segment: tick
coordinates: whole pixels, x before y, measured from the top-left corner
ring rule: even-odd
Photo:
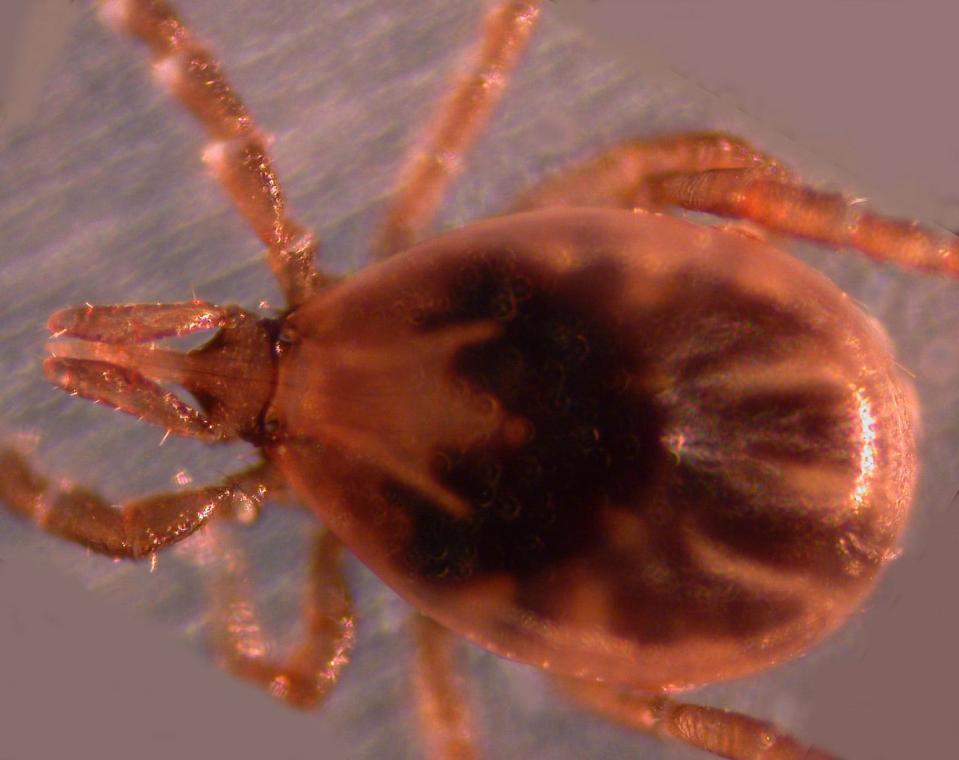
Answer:
[[[671,701],[668,693],[761,670],[802,653],[856,609],[894,549],[911,502],[915,473],[913,393],[889,354],[883,333],[827,281],[763,242],[727,228],[701,227],[660,213],[677,207],[745,219],[767,232],[794,235],[951,275],[957,268],[955,241],[869,213],[844,199],[804,188],[781,164],[738,138],[716,134],[672,135],[624,143],[525,192],[506,215],[429,240],[431,219],[469,144],[496,101],[536,20],[535,3],[502,3],[491,10],[472,64],[432,121],[424,150],[410,159],[374,247],[382,261],[342,281],[314,268],[318,244],[286,211],[263,138],[212,58],[163,3],[106,2],[102,11],[122,31],[147,43],[162,81],[195,113],[211,137],[204,160],[263,243],[288,305],[277,317],[202,302],[72,308],[53,314],[47,376],[60,387],[141,417],[175,435],[251,442],[262,451],[262,464],[214,486],[112,505],[84,491],[58,491],[10,452],[0,491],[8,504],[46,529],[112,556],[146,557],[202,528],[211,518],[252,517],[269,495],[291,495],[309,506],[329,531],[316,540],[309,632],[297,659],[271,663],[244,648],[230,625],[223,625],[222,652],[231,668],[293,704],[322,701],[349,655],[353,629],[351,603],[336,565],[340,541],[420,611],[418,685],[427,738],[442,757],[473,753],[446,653],[448,629],[498,654],[542,667],[578,699],[602,714],[731,757],[814,757],[790,736],[748,717]],[[208,344],[187,354],[154,345],[161,339],[216,329]],[[194,402],[170,392],[178,384]]]

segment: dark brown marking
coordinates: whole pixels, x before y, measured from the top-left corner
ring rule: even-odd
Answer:
[[[404,484],[386,479],[383,500],[402,506],[413,522],[408,556],[409,570],[433,584],[462,584],[504,574],[520,583],[518,605],[547,618],[563,618],[566,589],[555,582],[556,571],[583,561],[601,578],[615,600],[612,630],[631,639],[652,642],[695,631],[735,637],[777,626],[803,612],[798,600],[718,579],[689,553],[683,527],[697,524],[732,553],[797,572],[811,571],[841,581],[843,565],[836,548],[842,526],[828,525],[812,517],[782,515],[783,488],[767,495],[756,487],[762,477],[733,486],[700,462],[678,462],[662,441],[667,429],[685,423],[683,404],[673,404],[657,378],[667,356],[675,362],[677,382],[694,390],[700,376],[728,369],[729,364],[770,361],[817,336],[780,306],[714,285],[690,299],[678,281],[672,297],[650,312],[621,312],[623,275],[612,258],[565,275],[545,274],[507,250],[478,254],[452,279],[444,305],[417,315],[418,330],[427,332],[496,319],[504,330],[492,339],[463,348],[454,359],[450,382],[466,383],[473,393],[492,395],[510,420],[524,420],[531,433],[520,444],[505,430],[465,450],[436,450],[432,477],[473,507],[473,519],[459,519]],[[722,387],[705,394],[698,412],[730,425],[728,435],[741,428],[771,451],[819,465],[835,459],[851,479],[846,395],[837,387],[817,386],[805,393],[758,391],[742,399],[721,398]],[[611,504],[631,511],[647,525],[653,540],[626,557],[610,547],[603,514]],[[715,327],[686,355],[674,352],[679,335],[704,322]],[[652,568],[668,567],[672,580],[661,583]]]

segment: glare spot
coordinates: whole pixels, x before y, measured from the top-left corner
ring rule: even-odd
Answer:
[[[853,501],[857,512],[865,505],[875,473],[877,452],[876,445],[876,421],[872,411],[872,406],[863,388],[858,387],[854,389],[857,405],[857,412],[860,425],[859,439],[860,445],[860,462],[853,495]]]

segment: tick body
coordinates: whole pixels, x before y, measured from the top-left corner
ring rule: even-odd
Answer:
[[[889,358],[885,336],[827,281],[765,245],[674,219],[603,210],[566,210],[517,215],[472,225],[368,270],[306,304],[285,321],[294,338],[280,359],[271,414],[278,421],[277,457],[289,481],[345,543],[399,593],[452,629],[498,653],[555,670],[653,689],[686,687],[750,672],[796,654],[837,624],[861,598],[893,549],[910,504],[915,471],[911,392]]]
[[[676,205],[750,219],[773,232],[796,234],[947,274],[955,272],[953,242],[857,213],[856,206],[800,187],[774,161],[734,138],[712,134],[669,136],[609,148],[602,160],[621,168],[640,155],[648,170],[623,182],[594,163],[534,187],[500,217],[430,240],[431,199],[452,176],[466,147],[441,128],[427,132],[427,153],[413,155],[374,247],[386,260],[340,282],[311,270],[317,248],[307,231],[289,219],[263,143],[247,114],[190,90],[191,70],[222,95],[227,84],[185,37],[168,38],[150,19],[164,4],[103,2],[120,31],[146,41],[165,85],[199,117],[214,144],[204,153],[212,171],[262,241],[289,305],[270,317],[204,303],[72,309],[56,314],[48,377],[65,389],[129,411],[174,432],[213,441],[243,438],[259,446],[265,465],[208,488],[114,505],[56,491],[12,454],[0,485],[2,500],[48,529],[111,555],[147,556],[205,526],[209,519],[249,516],[271,493],[304,502],[346,547],[424,615],[493,652],[584,681],[566,687],[600,714],[730,757],[776,756],[819,757],[787,736],[747,718],[671,702],[662,694],[759,670],[800,654],[860,607],[881,566],[894,554],[913,492],[915,404],[879,328],[822,278],[752,237],[660,216]],[[336,542],[324,533],[314,551],[306,644],[298,659],[269,661],[242,648],[228,625],[213,638],[226,666],[296,705],[322,701],[350,653],[353,612],[336,565]],[[420,622],[415,683],[427,738],[441,757],[471,757],[475,742],[461,712],[441,627]],[[487,41],[506,38],[494,68],[505,79],[535,17],[535,4],[503,3],[487,17]],[[208,328],[222,331],[200,351],[178,355],[153,342]],[[790,207],[823,221],[815,230],[776,221]],[[484,120],[454,104],[446,112],[468,127]],[[501,82],[481,60],[479,81],[487,93]],[[187,388],[197,403],[169,394],[171,384]]]

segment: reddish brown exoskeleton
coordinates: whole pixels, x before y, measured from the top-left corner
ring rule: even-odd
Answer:
[[[380,251],[400,254],[339,284],[313,271],[314,240],[288,219],[262,138],[208,54],[161,3],[113,2],[102,4],[122,30],[147,42],[167,83],[213,136],[206,160],[264,243],[289,305],[281,316],[266,319],[241,309],[200,303],[72,308],[50,318],[57,336],[46,372],[60,386],[140,416],[174,433],[211,440],[247,439],[263,451],[264,465],[210,488],[112,506],[87,494],[55,492],[13,455],[2,484],[5,501],[46,528],[114,556],[146,556],[190,534],[213,516],[242,513],[277,488],[290,487],[354,553],[430,618],[495,652],[541,666],[598,711],[730,757],[814,756],[791,738],[746,717],[622,691],[630,686],[658,694],[755,671],[800,653],[855,609],[893,549],[910,503],[915,473],[911,392],[894,367],[882,333],[825,280],[764,244],[732,232],[626,210],[680,207],[749,219],[766,229],[856,248],[900,263],[955,273],[956,244],[800,186],[776,162],[738,139],[708,133],[626,143],[524,195],[512,214],[420,244],[446,183],[500,91],[538,12],[533,3],[503,3],[492,10],[473,66],[439,113],[427,149],[411,161],[380,238]],[[335,565],[336,542],[327,536],[318,543],[311,631],[297,660],[273,664],[225,644],[233,668],[299,704],[324,696],[349,652],[352,613]],[[451,757],[471,753],[442,654],[442,628],[419,622],[421,692],[431,736]],[[156,348],[153,340],[218,328],[210,344],[186,354]],[[180,384],[200,402],[195,409],[160,385]]]

